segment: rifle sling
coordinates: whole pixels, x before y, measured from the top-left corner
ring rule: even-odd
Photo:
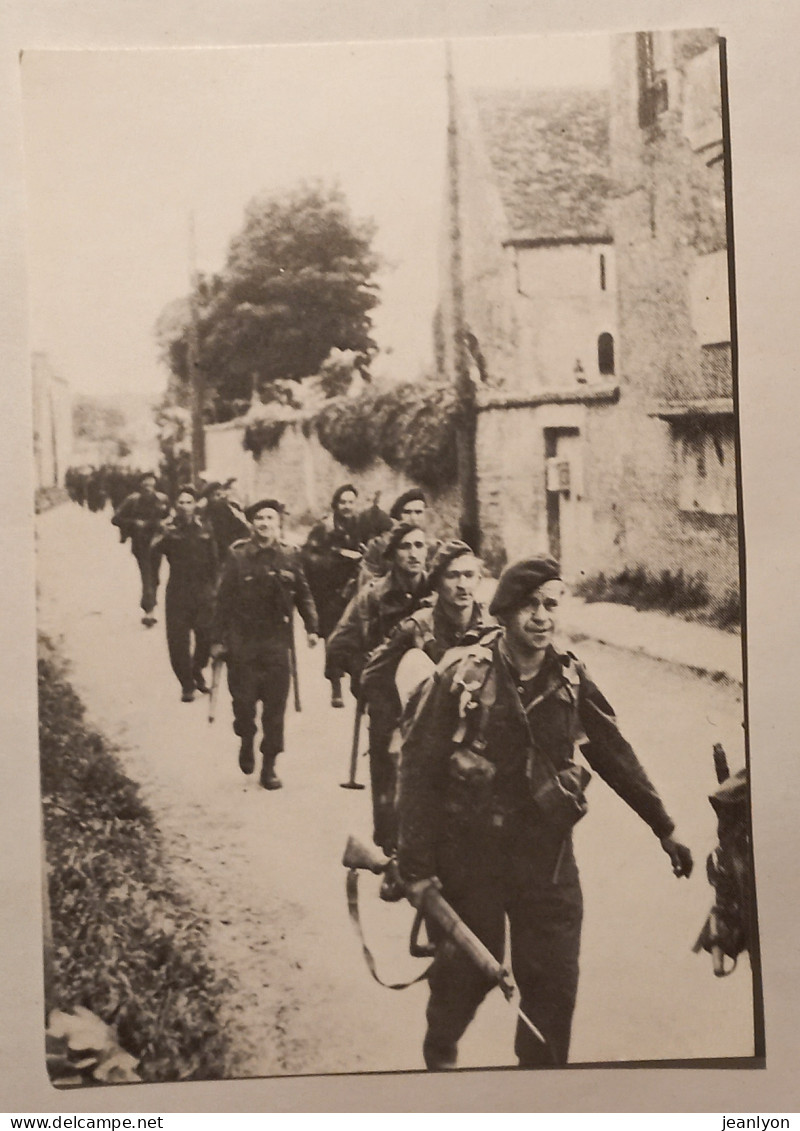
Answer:
[[[379,976],[374,957],[366,943],[360,919],[358,900],[358,871],[354,869],[349,869],[347,874],[346,885],[348,908],[349,914],[359,939],[366,964],[374,980],[383,987],[393,990],[402,990],[428,978],[433,962],[419,975],[409,982],[393,983],[388,983]]]

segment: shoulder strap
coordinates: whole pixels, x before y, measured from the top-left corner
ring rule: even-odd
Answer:
[[[360,919],[358,900],[358,873],[356,869],[349,869],[347,876],[346,886],[349,915],[359,939],[366,964],[374,980],[383,987],[395,990],[402,990],[428,978],[431,969],[432,963],[419,975],[410,981],[399,983],[388,983],[379,976],[374,957],[366,943]]]

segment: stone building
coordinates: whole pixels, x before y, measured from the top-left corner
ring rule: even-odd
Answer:
[[[625,452],[619,473],[601,474],[598,481],[614,509],[615,561],[619,565],[641,564],[654,574],[665,569],[694,577],[702,575],[716,599],[737,588],[739,574],[735,430],[728,276],[727,223],[719,42],[715,31],[648,32],[615,37],[612,54],[611,154],[614,183],[611,217],[617,251],[620,402],[617,411]]]
[[[609,168],[608,91],[588,89],[477,91],[459,97],[456,109],[457,155],[449,172],[457,179],[464,322],[478,409],[476,448],[480,521],[484,554],[493,565],[541,549],[560,558],[566,576],[577,577],[589,564],[587,556],[596,544],[595,525],[605,519],[590,489],[586,459],[593,434],[605,428],[618,396],[616,369],[616,263],[609,214]],[[453,373],[452,279],[444,271],[441,309],[443,374]],[[444,255],[455,234],[448,226]]]
[[[63,486],[65,473],[72,460],[73,445],[72,398],[68,384],[55,373],[46,354],[39,351],[32,356],[33,429],[35,487],[40,489]]]
[[[484,553],[494,565],[531,551],[544,550],[559,558],[569,580],[630,568],[703,579],[717,600],[737,586],[738,561],[731,351],[728,305],[725,192],[717,35],[706,30],[619,36],[613,40],[611,90],[481,92],[458,99],[457,136],[458,231],[448,224],[444,248],[460,237],[463,315],[477,404],[476,453],[479,507]],[[444,375],[453,374],[452,276],[443,275],[440,359]]]

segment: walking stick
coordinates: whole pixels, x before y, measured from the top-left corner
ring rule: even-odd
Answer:
[[[294,706],[296,712],[302,712],[299,688],[297,660],[294,631],[294,625],[293,616],[289,615],[290,633],[290,639],[289,643],[290,655],[290,670],[294,696]]]
[[[361,725],[364,712],[364,701],[359,697],[356,704],[353,737],[350,758],[348,782],[340,783],[342,789],[364,790],[365,786],[356,780],[359,751],[359,745]]]

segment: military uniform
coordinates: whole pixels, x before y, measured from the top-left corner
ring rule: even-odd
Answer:
[[[316,609],[297,550],[283,542],[262,546],[255,537],[232,544],[222,570],[214,615],[213,640],[223,645],[228,663],[228,683],[233,703],[234,731],[240,738],[252,740],[256,732],[256,706],[262,702],[262,751],[266,764],[273,764],[276,757],[284,748],[284,718],[290,683],[290,648],[294,607],[298,609],[308,633],[318,632]]]
[[[567,1061],[576,990],[583,901],[572,844],[572,826],[585,807],[582,790],[586,780],[571,758],[577,741],[591,766],[660,837],[669,836],[674,826],[634,753],[619,731],[610,705],[574,656],[548,647],[541,670],[531,681],[522,681],[501,648],[500,630],[481,643],[449,654],[426,684],[403,745],[399,798],[399,867],[406,882],[437,875],[454,910],[500,960],[503,956],[506,915],[509,921],[513,973],[520,992],[522,1009],[547,1040],[545,1045],[520,1021],[514,1046],[521,1066],[561,1065]],[[452,1066],[458,1042],[490,987],[475,966],[459,951],[442,948],[431,971],[425,1056],[428,1067]]]
[[[217,549],[218,559],[220,563],[224,562],[228,550],[233,543],[248,538],[250,534],[250,528],[243,515],[236,506],[226,499],[213,500],[209,499],[205,508],[205,519],[213,534]]]
[[[473,635],[478,636],[492,623],[484,606],[476,600],[467,627],[463,629],[447,616],[436,596],[425,599],[420,607],[397,625],[388,638],[369,655],[362,674],[361,687],[367,695],[392,692],[395,673],[403,656],[413,648],[423,651],[437,665],[449,650],[462,644],[465,638]]]
[[[400,621],[415,609],[424,597],[425,583],[423,576],[412,587],[407,584],[396,569],[392,568],[386,576],[371,582],[359,591],[351,601],[327,644],[328,663],[351,675],[357,688],[369,654],[385,640]],[[365,695],[369,721],[369,754],[373,809],[375,843],[390,851],[395,839],[395,768],[389,751],[392,734],[399,715],[399,702],[396,692],[387,694]]]
[[[166,496],[159,492],[134,491],[126,497],[112,517],[112,523],[119,528],[123,539],[130,538],[132,552],[139,568],[142,588],[140,606],[147,613],[151,612],[155,604],[150,563],[150,548],[152,540],[160,530],[162,522],[169,515],[169,502]]]
[[[335,514],[329,514],[312,527],[302,551],[304,565],[318,611],[321,635],[327,640],[341,617],[353,592],[353,582],[358,573],[360,560],[341,555],[341,550],[360,552],[362,547],[358,516],[347,519]]]
[[[153,585],[146,612],[151,610],[155,603],[161,559],[166,557],[170,568],[165,595],[166,636],[171,665],[187,697],[197,688],[204,689],[202,673],[208,661],[211,641],[211,624],[218,563],[216,546],[211,532],[196,516],[188,521],[172,519],[164,531],[153,539],[150,552],[150,568]],[[194,633],[194,649],[190,644]]]

